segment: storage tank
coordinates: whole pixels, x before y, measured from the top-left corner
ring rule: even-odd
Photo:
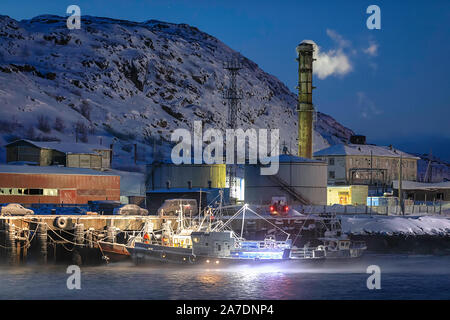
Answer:
[[[275,175],[260,175],[260,165],[245,165],[245,202],[249,204],[270,204],[273,197],[285,196],[289,204],[303,204],[326,205],[327,197],[327,164],[321,161],[303,158],[290,155],[279,155],[279,172]]]
[[[169,161],[148,164],[147,169],[147,177],[146,182],[148,190],[179,188],[225,188],[226,176],[226,164],[184,164],[176,165]]]

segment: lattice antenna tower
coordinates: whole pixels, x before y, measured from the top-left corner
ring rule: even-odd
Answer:
[[[237,125],[238,113],[240,101],[243,97],[242,90],[237,89],[237,82],[236,80],[240,70],[242,69],[242,66],[239,55],[235,54],[229,60],[225,61],[223,65],[224,69],[229,72],[229,79],[230,77],[228,88],[225,89],[223,93],[223,98],[228,101],[228,128],[232,129],[236,129]],[[227,175],[228,185],[230,189],[230,197],[236,197],[236,186],[237,166],[233,164],[227,166]],[[233,150],[235,157],[236,160],[236,150]]]
[[[237,83],[236,79],[239,72],[242,68],[242,65],[240,60],[239,55],[233,55],[230,59],[224,62],[224,69],[228,71],[230,78],[228,88],[224,89],[223,98],[228,101],[228,126],[232,129],[236,129],[237,123],[237,119],[238,109],[240,101],[243,97],[242,90],[237,89]]]

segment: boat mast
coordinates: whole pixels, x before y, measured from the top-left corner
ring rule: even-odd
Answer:
[[[244,205],[243,210],[243,214],[241,228],[241,232],[240,236],[241,238],[243,237],[243,233],[244,227],[245,216],[247,205]]]

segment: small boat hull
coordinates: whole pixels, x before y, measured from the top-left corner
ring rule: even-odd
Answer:
[[[117,262],[129,260],[131,257],[131,255],[128,249],[130,248],[123,244],[113,243],[100,241],[99,240],[98,244],[103,256],[107,258],[104,258],[109,262]]]

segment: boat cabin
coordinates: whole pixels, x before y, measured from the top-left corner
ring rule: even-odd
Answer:
[[[228,257],[231,251],[235,246],[235,239],[232,231],[223,231],[219,232],[194,232],[191,234],[192,240],[193,255],[203,256]]]

